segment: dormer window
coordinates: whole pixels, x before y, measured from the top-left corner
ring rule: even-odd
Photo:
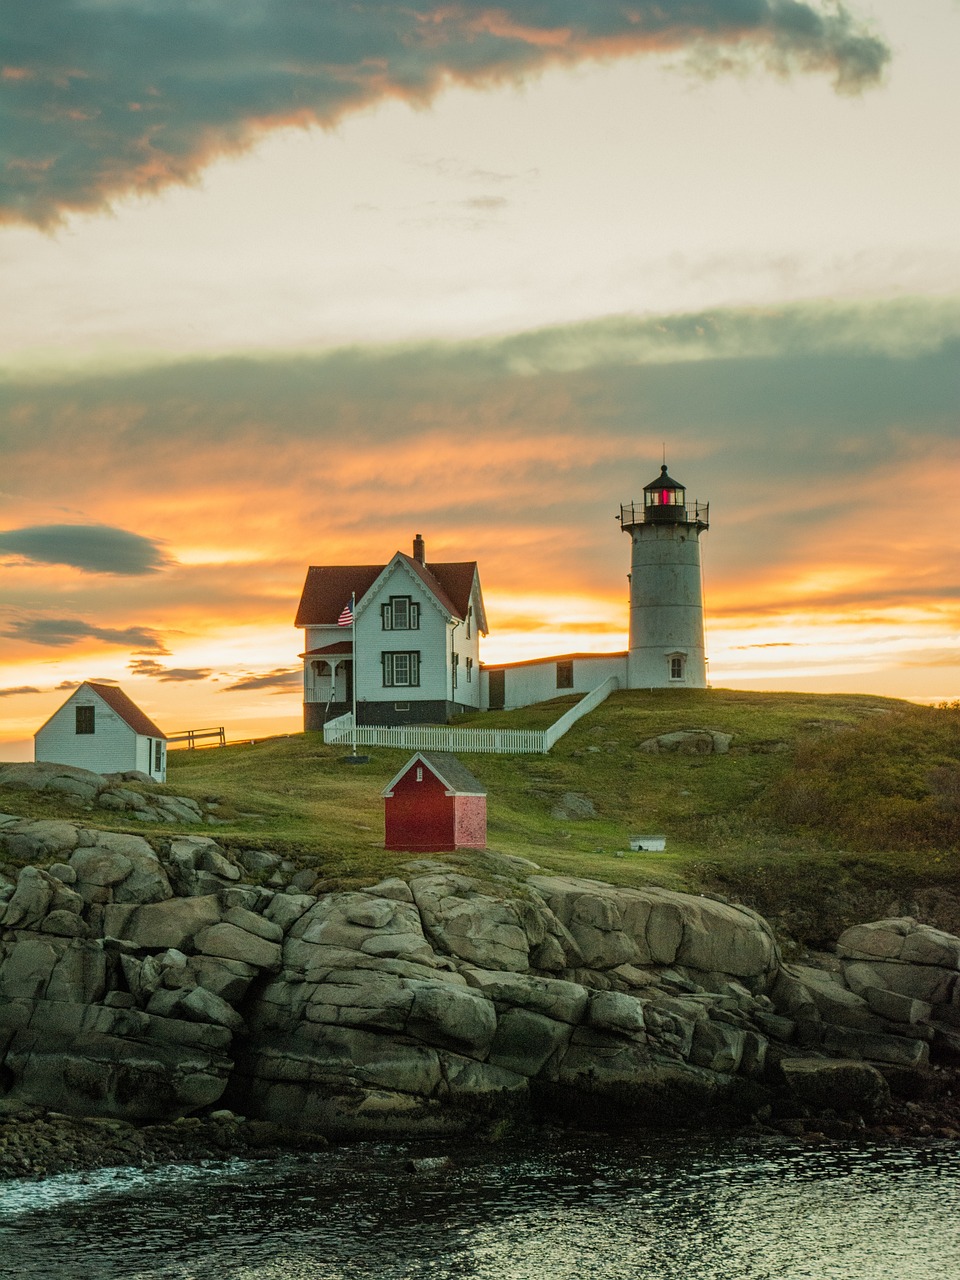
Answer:
[[[388,602],[381,605],[382,630],[418,630],[420,622],[420,604],[408,596],[391,596]]]

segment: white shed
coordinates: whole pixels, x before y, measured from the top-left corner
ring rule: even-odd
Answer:
[[[140,771],[158,782],[166,781],[166,736],[118,686],[89,682],[81,684],[66,701],[35,734],[35,761],[70,765],[101,773]]]

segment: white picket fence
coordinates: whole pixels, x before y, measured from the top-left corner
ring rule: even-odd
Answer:
[[[323,731],[325,744],[337,745],[376,746],[413,750],[430,750],[455,752],[508,754],[547,753],[575,722],[595,708],[620,686],[618,678],[611,677],[589,693],[546,730],[506,729],[476,729],[464,727],[416,725],[398,726],[354,726],[352,712],[325,723]]]

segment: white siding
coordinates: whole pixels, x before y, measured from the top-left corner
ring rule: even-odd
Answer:
[[[411,702],[431,700],[444,700],[450,697],[448,620],[432,593],[400,562],[395,562],[372,591],[365,596],[355,622],[357,659],[357,700]],[[418,651],[420,655],[420,686],[384,686],[381,653]],[[382,626],[381,607],[392,595],[407,596],[421,605],[418,629],[386,630]]]
[[[467,621],[459,622],[453,630],[451,646],[460,659],[457,665],[457,688],[452,690],[452,669],[451,673],[451,699],[458,703],[477,708],[482,707],[479,649],[479,634],[477,624],[479,609],[478,591],[475,584],[471,599],[473,614],[469,626],[469,637]],[[472,659],[472,681],[467,679],[467,658]]]
[[[584,695],[611,677],[617,678],[624,687],[626,683],[627,660],[625,655],[589,655],[565,659],[561,656],[560,661],[573,661],[573,687],[557,688],[557,657],[505,668],[505,710],[549,701],[554,698],[572,694]],[[483,706],[489,706],[488,672],[484,672]]]
[[[51,762],[84,768],[100,773],[127,771],[144,767],[138,760],[138,735],[94,692],[81,686],[35,735],[35,760]],[[76,734],[76,706],[94,706],[94,734]],[[139,742],[146,744],[146,737]]]

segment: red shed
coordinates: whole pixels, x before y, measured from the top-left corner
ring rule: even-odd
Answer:
[[[486,789],[453,754],[442,752],[417,752],[382,791],[385,801],[385,849],[408,852],[435,852],[466,848],[484,848],[486,844]]]

